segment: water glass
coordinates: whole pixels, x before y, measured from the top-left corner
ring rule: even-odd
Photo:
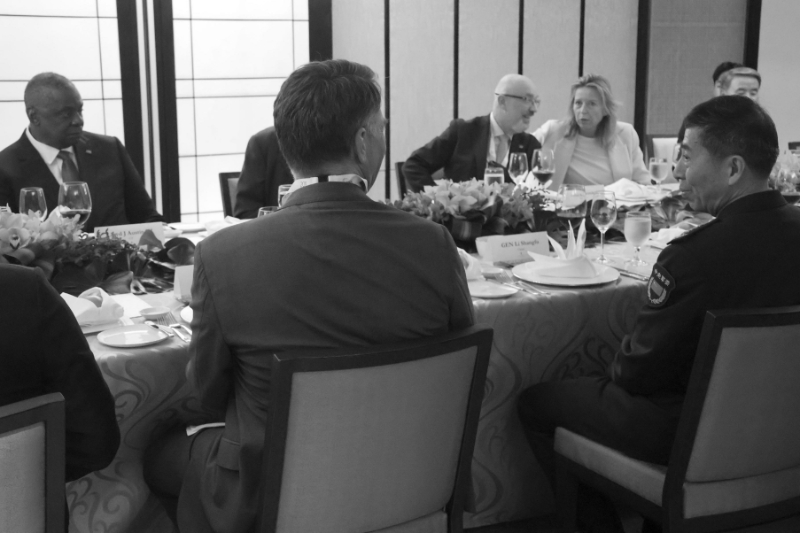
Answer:
[[[288,184],[283,184],[285,185],[280,185],[278,189],[278,206],[282,206],[285,198],[289,191],[292,185]]]
[[[670,166],[668,162],[665,158],[654,158],[650,158],[649,167],[651,177],[656,183],[656,192],[660,194],[661,192],[661,183],[668,175],[670,170]]]
[[[484,181],[486,185],[490,185],[494,183],[502,184],[504,181],[504,171],[502,167],[491,166],[487,166],[485,170],[484,177]]]
[[[608,228],[616,221],[617,215],[617,208],[615,194],[610,191],[605,191],[600,195],[592,200],[590,215],[591,219],[601,234],[601,254],[596,260],[597,263],[607,264],[612,262],[604,255],[604,236]]]
[[[75,181],[73,182],[65,182],[60,185],[58,205],[61,216],[65,218],[71,218],[78,216],[78,226],[81,227],[85,224],[91,214],[92,204],[88,183]]]
[[[523,182],[528,172],[528,167],[527,154],[523,152],[512,152],[509,157],[509,161],[508,172],[514,182],[519,185]]]
[[[555,170],[553,149],[542,148],[534,150],[532,158],[532,172],[540,184],[542,188],[550,181]]]
[[[41,220],[45,220],[47,213],[47,208],[43,189],[39,187],[27,187],[22,189],[21,187],[19,201],[19,213],[27,215],[29,212],[33,212],[33,214]]]
[[[625,263],[635,267],[647,264],[639,258],[640,247],[649,239],[651,232],[651,220],[650,213],[645,211],[632,211],[627,213],[624,225],[624,232],[627,242],[634,246],[634,257]]]
[[[259,208],[257,215],[257,217],[260,217],[265,216],[271,214],[275,212],[279,209],[277,206],[267,206]]]

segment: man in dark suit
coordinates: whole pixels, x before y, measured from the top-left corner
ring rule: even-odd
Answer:
[[[540,102],[536,88],[527,77],[511,74],[503,77],[496,87],[492,111],[489,115],[466,120],[454,119],[443,133],[412,153],[403,166],[403,174],[410,189],[414,191],[422,191],[425,185],[434,185],[432,175],[443,168],[445,178],[454,181],[465,181],[474,178],[482,179],[488,162],[493,162],[503,167],[506,181],[508,181],[508,153],[523,152],[527,155],[529,169],[534,149],[542,147],[537,139],[526,132]]]
[[[719,96],[695,107],[684,120],[681,154],[674,172],[682,192],[695,210],[713,215],[715,219],[671,241],[659,256],[647,285],[647,303],[641,310],[631,333],[625,337],[605,376],[587,377],[538,384],[523,392],[519,401],[519,412],[533,451],[546,472],[552,476],[554,467],[553,432],[558,425],[581,434],[639,460],[667,465],[674,439],[706,311],[718,309],[757,308],[800,304],[800,249],[793,244],[800,241],[800,210],[784,201],[779,192],[769,189],[768,177],[779,152],[778,137],[773,121],[759,105],[742,96]]]
[[[240,218],[256,218],[259,207],[278,205],[278,185],[289,184],[293,183],[293,177],[280,150],[277,136],[274,127],[269,127],[251,136],[246,149],[245,158],[238,185],[234,208],[234,216]]]
[[[107,226],[163,220],[143,186],[143,182],[125,149],[117,138],[84,132],[82,115],[83,103],[79,92],[67,78],[54,73],[41,73],[31,79],[25,89],[26,111],[30,122],[20,139],[0,152],[0,205],[9,205],[13,212],[18,212],[19,190],[24,187],[42,187],[48,210],[52,211],[58,204],[59,185],[65,181],[83,181],[88,184],[92,200],[92,212],[83,229],[90,232],[97,226]]]
[[[180,430],[156,442],[147,452],[145,479],[168,506],[180,494],[176,518],[181,531],[244,532],[252,528],[259,504],[258,493],[268,400],[271,353],[291,350],[381,344],[440,334],[473,325],[474,317],[463,266],[446,228],[372,200],[365,194],[375,180],[385,154],[384,126],[379,85],[371,68],[342,60],[308,63],[291,74],[282,87],[274,105],[275,127],[284,155],[296,179],[282,208],[276,213],[220,231],[199,244],[195,254],[192,357],[186,373],[205,407],[224,416],[225,428],[205,430],[192,442]]]
[[[85,338],[73,314],[64,301],[37,269],[0,263],[0,329],[2,336],[0,343],[0,405],[6,405],[48,393],[59,392],[65,397],[66,445],[66,481],[73,481],[89,473],[106,467],[111,463],[119,446],[120,434],[116,419],[114,401]]]

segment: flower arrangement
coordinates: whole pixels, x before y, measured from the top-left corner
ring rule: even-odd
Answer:
[[[79,238],[80,231],[77,216],[72,219],[62,217],[58,211],[53,211],[46,220],[42,221],[31,212],[27,214],[15,214],[6,207],[0,209],[0,263],[10,263],[40,267],[49,278],[53,274],[54,266],[54,258],[66,249],[70,243],[76,242]]]
[[[480,235],[509,234],[535,230],[535,212],[544,206],[546,197],[540,192],[510,183],[497,183],[487,184],[474,178],[470,181],[456,182],[441,179],[435,186],[426,186],[423,193],[408,192],[403,199],[388,203],[399,209],[447,226],[457,240],[472,240]]]

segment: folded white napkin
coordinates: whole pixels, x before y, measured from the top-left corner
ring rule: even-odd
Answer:
[[[123,317],[124,313],[123,307],[115,301],[112,297],[99,287],[86,290],[77,297],[72,296],[66,293],[60,294],[70,308],[81,326],[100,324],[118,320]]]
[[[567,248],[565,251],[558,242],[548,235],[549,241],[553,247],[559,259],[572,259],[583,255],[586,236],[585,219],[582,219],[581,224],[578,229],[577,237],[574,233],[571,222],[569,222],[570,231],[567,231],[568,242]]]
[[[646,187],[627,178],[623,178],[605,187],[605,190],[613,192],[617,198],[622,199],[630,198],[645,199],[653,194]]]
[[[478,280],[483,278],[479,261],[463,250],[459,248],[458,252],[465,270],[467,280]]]
[[[593,263],[584,255],[577,256],[570,259],[559,258],[555,258],[538,254],[531,252],[527,252],[537,263],[545,266],[536,270],[537,274],[544,276],[566,278],[594,278],[598,273]]]
[[[206,230],[207,230],[209,235],[214,233],[222,229],[244,222],[237,218],[231,216],[227,216],[223,221],[217,220],[209,221],[205,223]]]

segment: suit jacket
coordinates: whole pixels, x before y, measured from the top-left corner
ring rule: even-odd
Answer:
[[[404,164],[403,174],[411,191],[422,191],[425,185],[435,185],[431,174],[444,168],[444,178],[454,181],[465,181],[474,178],[482,179],[487,163],[487,154],[491,132],[490,117],[486,115],[469,120],[459,119],[453,120],[444,132],[424,146],[414,151]],[[512,137],[509,152],[526,152],[530,167],[533,150],[540,147],[539,141],[528,133],[519,133]],[[507,182],[509,178],[506,168],[505,173]]]
[[[74,147],[81,181],[88,183],[92,200],[92,213],[84,227],[84,231],[91,232],[97,226],[106,226],[157,221],[163,220],[143,186],[143,182],[122,144],[114,137],[84,132]],[[23,132],[21,138],[0,152],[0,205],[9,205],[14,212],[18,212],[19,192],[22,187],[42,187],[49,212],[58,206],[59,184],[40,155]]]
[[[611,367],[613,380],[631,394],[648,396],[657,404],[678,414],[685,394],[706,311],[716,309],[784,306],[800,304],[800,247],[788,244],[800,242],[800,209],[787,204],[776,190],[747,195],[727,205],[714,220],[673,240],[660,254],[647,287],[649,300],[638,316],[632,333],[625,337]]]
[[[639,137],[632,125],[618,121],[615,141],[607,152],[614,182],[623,178],[646,184],[650,184],[650,175],[643,158],[643,154],[639,145]],[[577,138],[567,138],[568,122],[561,120],[549,120],[532,134],[541,142],[543,147],[552,149],[554,153],[555,171],[552,178],[550,189],[557,190],[562,183],[571,161]]]
[[[387,343],[439,334],[474,324],[474,314],[463,267],[450,235],[444,227],[369,199],[359,187],[349,183],[328,182],[307,186],[292,193],[282,209],[276,213],[221,230],[200,243],[196,249],[192,305],[193,313],[192,358],[186,371],[205,408],[225,413],[226,428],[203,466],[187,474],[181,492],[178,514],[181,531],[242,532],[252,527],[259,504],[257,497],[269,394],[270,354],[287,350]]]
[[[246,148],[245,159],[241,173],[234,205],[234,216],[240,218],[256,218],[259,207],[278,205],[278,185],[293,183],[293,176],[281,153],[274,127],[269,127],[257,133],[251,137]]]
[[[66,425],[66,481],[73,481],[89,473],[106,467],[113,460],[120,442],[120,434],[116,419],[114,401],[85,338],[68,306],[37,269],[0,263],[0,329],[2,333],[0,344],[0,406],[48,393],[59,392],[65,397]]]

